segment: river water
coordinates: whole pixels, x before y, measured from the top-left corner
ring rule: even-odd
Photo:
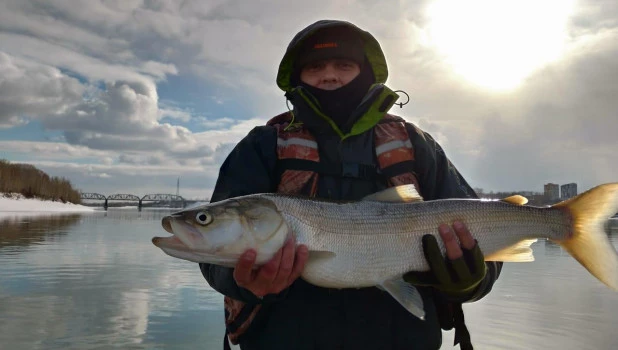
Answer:
[[[107,212],[32,217],[4,215],[0,220],[0,349],[104,349],[111,348],[134,349],[220,349],[223,335],[222,297],[210,288],[201,275],[196,264],[169,257],[151,244],[151,238],[156,235],[167,235],[160,226],[160,219],[168,210],[143,210],[111,209]],[[502,275],[491,293],[481,301],[464,306],[468,326],[477,349],[618,349],[618,294],[601,284],[556,244],[540,241],[533,245],[536,262],[505,264]],[[618,220],[613,220],[608,229],[612,243],[618,247]],[[444,333],[443,349],[452,349],[453,331]]]

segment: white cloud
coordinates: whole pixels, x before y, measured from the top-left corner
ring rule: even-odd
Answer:
[[[6,115],[4,118],[0,116],[0,129],[9,129],[17,126],[24,125],[28,123],[28,119],[15,116],[11,116],[7,118]]]
[[[216,1],[86,1],[77,5],[71,1],[32,1],[4,0],[0,5],[0,112],[0,129],[38,119],[47,128],[62,131],[68,145],[38,148],[20,142],[22,150],[12,148],[12,154],[36,154],[36,159],[50,161],[49,170],[68,172],[62,165],[74,161],[89,162],[90,172],[77,163],[74,176],[98,176],[107,181],[102,186],[120,185],[123,177],[137,179],[142,168],[166,179],[175,177],[165,169],[187,169],[195,179],[206,177],[195,190],[206,194],[217,175],[217,168],[238,140],[256,125],[263,125],[268,118],[285,110],[284,97],[275,84],[276,69],[290,39],[304,26],[322,18],[344,18],[375,34],[386,54],[390,69],[389,87],[407,90],[412,100],[401,111],[397,106],[390,111],[424,127],[442,144],[451,158],[475,186],[497,189],[533,188],[547,181],[578,181],[586,185],[609,180],[618,170],[610,149],[615,149],[616,89],[612,80],[618,70],[615,63],[618,21],[618,6],[610,2],[580,1],[570,21],[567,54],[533,72],[518,89],[506,94],[484,90],[459,78],[435,51],[423,43],[425,30],[429,22],[424,9],[431,1],[403,2],[389,6],[373,1],[319,1],[315,3]],[[156,87],[171,75],[190,76],[212,89],[191,91],[194,99],[221,107],[240,103],[252,112],[237,123],[239,116],[199,111],[160,98]],[[158,185],[135,182],[139,187]],[[579,171],[580,165],[596,171]],[[304,13],[300,23],[296,14]]]
[[[228,128],[233,125],[237,123],[237,121],[233,119],[229,118],[210,119],[206,118],[202,118],[199,123],[203,126],[208,129],[221,129]]]
[[[198,148],[202,152],[204,147],[197,145],[190,131],[183,127],[157,123],[162,115],[171,115],[183,118],[188,118],[177,110],[159,110],[156,87],[152,81],[118,82],[107,83],[104,90],[85,86],[76,79],[63,74],[59,69],[10,56],[0,51],[0,125],[6,127],[24,123],[23,116],[39,118],[46,128],[64,131],[65,137],[69,143],[83,145],[96,149],[121,150],[125,149],[146,150],[169,150],[171,154],[195,153]]]
[[[35,154],[40,159],[61,160],[74,161],[80,158],[93,158],[110,159],[110,152],[91,149],[87,147],[79,145],[75,145],[59,142],[43,142],[21,141],[0,141],[0,147],[4,152],[11,153]],[[110,162],[101,161],[105,164]]]
[[[108,62],[101,58],[92,56],[40,39],[18,34],[4,33],[0,33],[0,40],[3,44],[3,50],[19,57],[26,57],[39,62],[43,64],[53,66],[71,71],[92,80],[109,81],[122,80],[149,83],[152,78],[138,72],[139,68],[126,64],[118,63],[122,60]]]
[[[23,116],[39,116],[58,113],[64,110],[79,100],[85,89],[79,81],[63,74],[57,68],[14,57],[0,51],[0,123],[6,123],[10,125],[16,125],[24,123]]]
[[[522,88],[514,93],[492,96],[471,93],[464,88],[457,89],[455,85],[434,84],[416,97],[416,105],[427,109],[428,116],[422,116],[426,120],[412,118],[429,131],[435,134],[455,163],[475,186],[491,189],[520,190],[527,189],[542,191],[542,185],[547,182],[578,182],[582,190],[600,183],[616,181],[616,156],[612,153],[618,146],[615,130],[618,130],[618,101],[613,97],[618,95],[618,90],[613,78],[618,72],[618,66],[613,59],[618,53],[618,31],[608,31],[573,44],[568,54],[560,61],[539,70],[527,80]],[[447,103],[439,104],[432,99],[436,96],[448,96]]]
[[[166,117],[179,120],[184,122],[188,122],[192,118],[192,114],[189,112],[173,106],[169,106],[163,107],[159,102],[160,107],[158,111],[158,120]]]

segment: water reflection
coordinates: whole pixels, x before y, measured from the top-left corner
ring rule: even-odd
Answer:
[[[196,264],[170,258],[151,244],[151,237],[162,232],[159,219],[170,211],[152,210],[112,210],[90,214],[13,220],[2,226],[2,240],[14,244],[30,244],[28,248],[8,254],[10,247],[0,248],[0,315],[0,347],[32,349],[80,349],[113,347],[146,349],[157,348],[187,348],[196,344],[221,343],[223,328],[222,298],[204,282]]]
[[[557,244],[544,240],[540,240],[532,245],[536,261],[529,263],[506,263],[500,278],[495,285],[493,291],[481,301],[464,306],[466,320],[472,335],[473,342],[479,349],[618,349],[618,337],[614,329],[618,321],[618,293],[610,289],[593,277],[582,266]],[[618,249],[618,220],[613,220],[608,227],[609,240]],[[452,349],[453,332],[445,332],[443,349]]]
[[[151,243],[152,236],[164,234],[159,221],[170,210],[136,210],[111,208],[106,212],[72,215],[56,215],[35,218],[3,219],[0,231],[0,349],[87,349],[95,348],[152,349],[221,348],[223,329],[222,297],[207,285],[195,264],[167,256]],[[465,306],[467,323],[477,349],[618,349],[618,341],[613,329],[618,322],[618,295],[599,282],[557,245],[541,240],[533,245],[536,261],[531,263],[507,264],[493,292],[480,302]],[[612,244],[618,244],[618,221],[608,228]],[[444,349],[452,349],[452,332],[445,332]]]
[[[123,207],[121,208],[110,208],[106,211],[101,210],[94,213],[98,215],[89,215],[84,217],[84,219],[92,221],[97,221],[101,216],[107,218],[132,222],[139,220],[147,220],[160,221],[163,216],[178,210],[178,209],[171,210],[164,208],[143,209],[140,213],[135,207]]]
[[[49,239],[57,239],[58,237],[66,234],[71,226],[76,224],[81,219],[81,214],[67,214],[63,215],[43,215],[31,216],[27,215],[17,216],[9,216],[0,218],[0,249],[7,247],[26,247],[33,244],[38,244]],[[4,250],[3,253],[8,253]]]

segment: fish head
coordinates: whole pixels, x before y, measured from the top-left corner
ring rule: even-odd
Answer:
[[[167,254],[178,258],[196,262],[202,262],[234,267],[240,255],[248,249],[254,249],[257,253],[256,264],[260,265],[269,260],[285,242],[289,233],[287,224],[274,203],[269,199],[261,197],[248,197],[234,198],[185,210],[166,216],[162,220],[162,227],[174,236],[165,238],[159,237],[152,238],[153,244],[161,249]]]

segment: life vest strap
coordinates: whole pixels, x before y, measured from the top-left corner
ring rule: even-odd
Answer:
[[[381,170],[381,172],[385,177],[390,178],[406,173],[412,173],[418,177],[418,174],[414,171],[415,167],[415,161],[413,160],[401,161],[403,162],[396,163]]]
[[[473,350],[473,346],[471,342],[471,337],[469,332],[465,323],[464,315],[461,303],[455,303],[452,307],[453,313],[454,329],[455,327],[454,346],[459,344],[461,350]]]
[[[366,180],[374,180],[378,177],[377,168],[375,165],[363,164],[346,162],[334,164],[330,164],[322,162],[317,162],[304,159],[280,159],[278,162],[279,172],[282,173],[286,170],[308,171],[317,173],[321,175],[327,175],[339,177],[354,178]]]
[[[231,333],[235,333],[243,324],[249,317],[257,305],[255,304],[245,304],[240,311],[236,317],[236,318],[226,325],[227,330]],[[227,309],[225,312],[226,320],[229,316],[229,313]]]

